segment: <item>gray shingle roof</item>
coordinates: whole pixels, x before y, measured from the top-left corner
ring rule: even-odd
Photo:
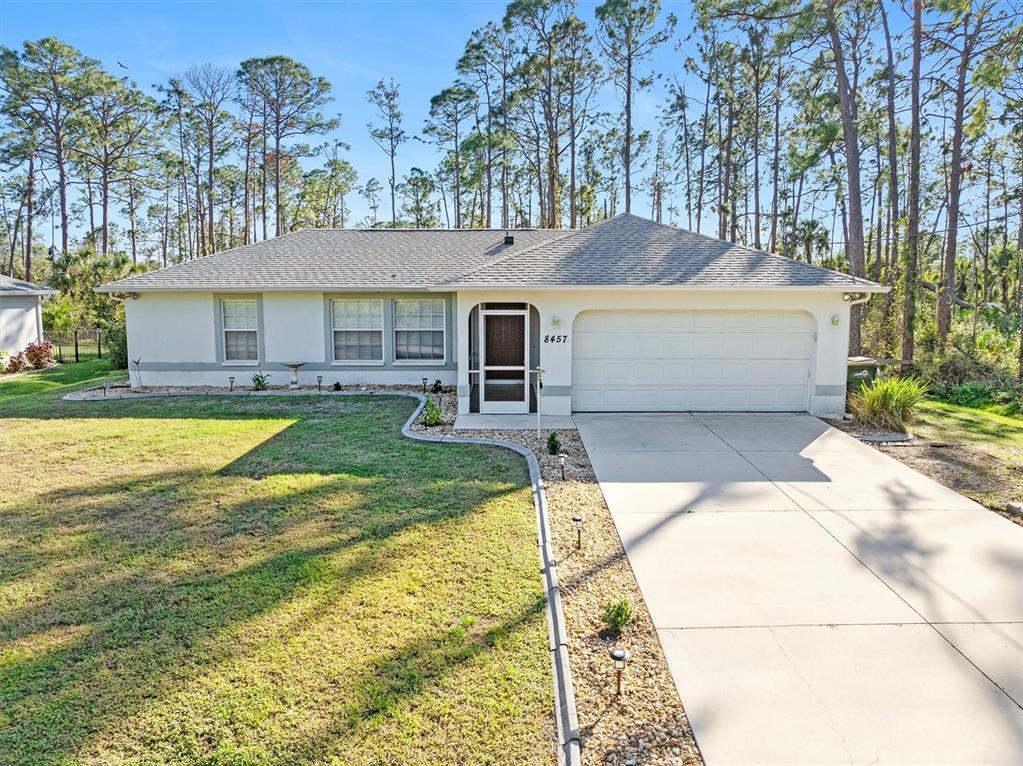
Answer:
[[[304,230],[127,278],[101,287],[103,291],[196,290],[423,290],[477,268],[513,250],[518,251],[568,235],[566,231],[538,230],[515,230],[515,245],[505,248],[503,230]]]
[[[270,290],[414,290],[475,287],[638,286],[674,286],[748,288],[793,287],[835,289],[884,289],[874,283],[658,223],[631,215],[624,215],[581,230],[516,230],[513,246],[505,246],[503,230],[306,230],[121,280],[99,288],[111,292],[177,290],[265,291]]]
[[[528,251],[502,258],[448,282],[451,287],[530,286],[677,286],[747,288],[765,287],[880,288],[874,283],[772,254],[626,214],[581,230],[572,236],[536,246]]]
[[[19,295],[28,296],[35,295],[44,296],[53,295],[55,291],[51,288],[6,276],[0,274],[0,294],[7,295]]]

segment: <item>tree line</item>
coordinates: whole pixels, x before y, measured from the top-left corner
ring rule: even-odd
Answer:
[[[605,0],[587,23],[568,0],[511,0],[503,15],[471,33],[447,83],[430,100],[426,124],[413,127],[404,117],[400,84],[386,79],[364,95],[375,111],[366,132],[387,159],[388,178],[360,178],[348,144],[334,138],[339,124],[330,82],[291,57],[269,56],[242,61],[235,69],[200,63],[149,92],[54,37],[0,50],[0,111],[3,121],[0,209],[7,247],[2,270],[32,278],[33,258],[60,278],[84,246],[114,270],[193,259],[306,227],[579,227],[627,211],[895,286],[889,295],[855,311],[850,347],[914,364],[919,353],[947,356],[958,346],[998,345],[1002,363],[1023,322],[1023,30],[1015,3],[991,0],[918,0],[904,5],[871,0],[697,0],[682,23],[656,0]],[[437,161],[431,169],[404,166],[402,149],[413,140],[435,144]],[[637,98],[663,94],[656,120],[637,119]],[[362,196],[371,215],[353,221],[352,196]],[[45,220],[52,226],[53,253],[43,250]],[[667,53],[676,63],[670,71],[654,70]]]

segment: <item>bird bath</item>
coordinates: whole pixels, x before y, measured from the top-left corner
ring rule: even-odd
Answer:
[[[299,368],[305,365],[307,363],[291,362],[289,363],[285,363],[285,366],[289,368],[290,372],[289,389],[299,389],[298,372]]]

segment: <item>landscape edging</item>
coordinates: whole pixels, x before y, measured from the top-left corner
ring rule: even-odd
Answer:
[[[401,396],[417,400],[419,404],[402,426],[401,432],[404,437],[421,442],[485,445],[510,450],[525,458],[528,466],[538,531],[538,544],[545,595],[549,640],[547,649],[551,655],[555,689],[555,712],[558,746],[558,761],[565,766],[579,766],[581,762],[581,742],[567,642],[567,634],[550,528],[546,497],[538,459],[533,451],[522,445],[499,439],[430,435],[413,431],[412,427],[426,406],[427,398],[421,394],[405,391],[371,390],[363,392],[341,391],[293,391],[288,393],[277,391],[142,392],[126,396],[113,396],[106,399],[88,399],[81,397],[81,393],[103,389],[102,385],[75,390],[61,397],[64,401],[110,401],[146,398],[176,397],[297,395],[358,396]]]

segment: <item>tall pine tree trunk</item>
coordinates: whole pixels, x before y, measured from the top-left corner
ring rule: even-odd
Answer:
[[[774,108],[774,140],[772,170],[772,192],[771,215],[771,225],[769,249],[772,252],[778,252],[777,233],[779,193],[780,159],[780,148],[781,94],[783,82],[783,65],[780,55],[779,58],[775,85]]]
[[[911,110],[908,209],[908,244],[905,260],[903,287],[903,313],[902,356],[906,369],[912,366],[914,356],[917,278],[919,255],[920,180],[921,126],[920,84],[923,30],[922,19],[922,2],[914,3],[912,30],[911,99]]]
[[[864,231],[861,198],[859,142],[855,96],[852,91],[846,69],[845,56],[835,14],[834,0],[830,0],[825,7],[836,73],[847,168],[847,188],[848,232],[846,238],[846,254],[852,275],[861,278],[865,276]],[[851,309],[850,330],[850,355],[859,355],[861,351],[861,306],[855,305]]]
[[[24,255],[24,277],[29,283],[32,279],[32,256],[33,234],[34,202],[35,162],[35,156],[33,152],[29,157],[26,187],[26,233]]]
[[[939,342],[943,348],[951,327],[952,309],[955,293],[955,262],[958,244],[958,230],[963,168],[962,163],[966,93],[968,81],[971,43],[968,29],[971,16],[967,13],[963,21],[963,46],[960,53],[955,90],[954,112],[952,124],[953,132],[950,159],[947,228],[943,265],[943,274],[937,304],[937,328]]]
[[[632,73],[633,61],[630,53],[626,59],[625,86],[625,132],[623,148],[623,153],[625,208],[625,213],[631,213],[631,154],[632,132],[632,92],[633,86]]]

